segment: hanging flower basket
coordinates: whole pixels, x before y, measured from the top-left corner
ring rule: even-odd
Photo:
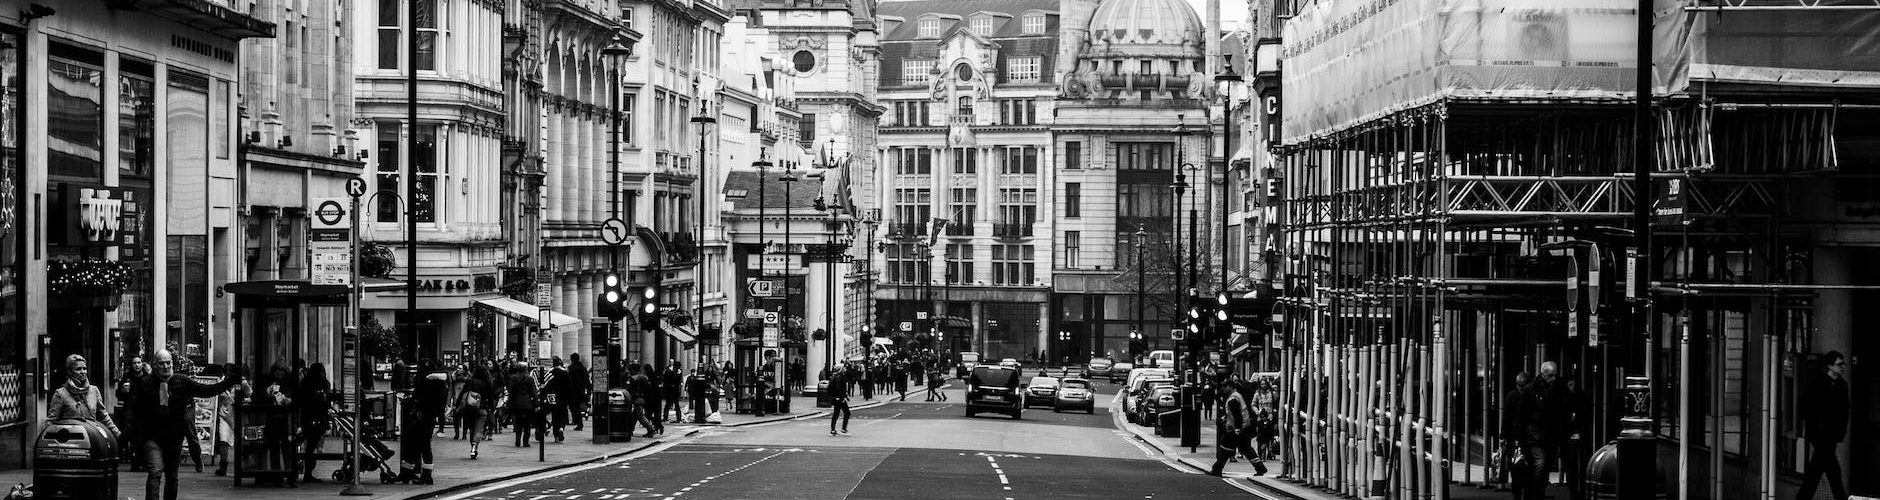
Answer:
[[[103,260],[80,260],[78,261],[52,261],[47,264],[47,289],[49,294],[64,299],[83,297],[120,297],[133,281],[133,271],[129,265],[117,261]]]

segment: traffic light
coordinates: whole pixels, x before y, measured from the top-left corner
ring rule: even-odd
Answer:
[[[642,330],[648,331],[657,330],[661,316],[658,300],[659,294],[657,286],[648,286],[643,291],[643,298],[639,313],[639,319]]]
[[[1204,338],[1208,325],[1216,316],[1217,305],[1214,301],[1204,300],[1197,294],[1192,294],[1189,301],[1190,305],[1185,323],[1188,331],[1188,339],[1197,339]]]
[[[597,314],[607,318],[612,321],[619,321],[627,315],[629,310],[625,303],[625,287],[619,275],[614,273],[609,273],[604,278],[602,291],[599,295],[597,303]]]

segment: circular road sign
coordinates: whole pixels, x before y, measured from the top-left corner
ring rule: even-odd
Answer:
[[[314,212],[319,221],[328,226],[334,226],[339,225],[346,215],[346,209],[338,201],[329,199],[322,202]]]
[[[366,183],[364,179],[359,177],[355,177],[347,180],[346,190],[349,195],[354,198],[363,197],[366,193]]]
[[[601,228],[601,237],[604,243],[611,246],[615,246],[620,245],[625,242],[630,232],[628,225],[624,220],[617,218],[610,218],[604,222]]]

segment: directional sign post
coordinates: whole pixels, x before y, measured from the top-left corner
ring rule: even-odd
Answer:
[[[775,282],[771,280],[759,279],[747,279],[747,290],[752,297],[773,297],[775,294]]]

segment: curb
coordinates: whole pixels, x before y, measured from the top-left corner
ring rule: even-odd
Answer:
[[[435,490],[416,493],[410,496],[398,497],[388,497],[403,500],[425,500],[443,497],[452,494],[533,475],[592,464],[636,453],[665,443],[664,438],[645,443],[632,448],[607,453],[580,461],[561,463],[544,467],[531,469],[501,476],[448,486]],[[686,432],[679,437],[692,437],[709,428],[743,427],[785,421],[805,420],[826,415],[828,411],[821,410],[803,415],[783,415],[750,421],[696,428]],[[852,410],[867,409],[884,405],[900,398],[898,397],[852,406]]]
[[[1187,473],[1200,474],[1212,468],[1212,463],[1202,463],[1196,460],[1181,456],[1154,436],[1152,431],[1143,431],[1123,420],[1119,414],[1113,411],[1113,422],[1121,429],[1130,433],[1132,437],[1162,453],[1164,457],[1174,459],[1176,463],[1196,470],[1192,472],[1182,471]],[[1264,480],[1279,480],[1274,478],[1263,477],[1228,477],[1223,479],[1242,490],[1272,500],[1313,500],[1278,488],[1265,483]]]

